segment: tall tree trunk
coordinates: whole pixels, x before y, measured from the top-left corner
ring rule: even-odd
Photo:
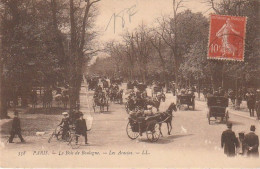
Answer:
[[[75,83],[76,77],[75,79],[76,63],[76,27],[74,12],[75,12],[74,5],[74,0],[70,0],[70,24],[71,38],[70,59],[70,70],[69,74],[70,92],[70,97],[69,95],[70,101],[70,108],[71,110],[76,107],[76,96]]]
[[[2,30],[0,30],[0,118],[3,119],[8,117],[7,114],[7,105],[6,94],[5,90],[6,91],[4,83],[5,78],[3,72],[4,66],[3,62],[4,58],[3,60],[2,44]],[[2,23],[1,19],[0,22],[1,23]]]
[[[61,34],[58,27],[57,14],[57,4],[56,0],[51,0],[51,4],[52,18],[53,27],[55,32],[57,43],[59,47],[58,48],[59,52],[58,50],[58,55],[62,58],[64,58],[65,57],[64,46],[63,46]]]

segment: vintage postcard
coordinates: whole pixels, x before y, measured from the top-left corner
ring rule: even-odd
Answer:
[[[258,0],[0,0],[0,168],[7,168],[256,168],[260,167],[259,148],[260,122],[260,37],[259,30],[260,20]]]

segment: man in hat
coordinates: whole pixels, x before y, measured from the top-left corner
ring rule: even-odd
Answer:
[[[253,92],[251,90],[251,92],[246,94],[247,101],[247,105],[250,113],[250,117],[254,117],[254,113],[256,102],[256,98]]]
[[[21,133],[20,119],[19,118],[18,113],[16,110],[14,113],[14,116],[12,124],[11,134],[9,138],[9,143],[13,143],[13,139],[16,134],[17,134],[21,141],[21,142],[25,142],[25,141],[22,136]]]
[[[89,144],[87,142],[87,127],[85,119],[83,117],[83,113],[81,112],[79,112],[79,117],[76,121],[75,126],[75,131],[77,135],[81,135],[85,137],[85,144]],[[76,136],[76,143],[78,143],[78,137],[80,136]]]
[[[232,123],[228,123],[227,126],[228,129],[223,132],[221,138],[221,145],[222,149],[224,146],[224,155],[225,153],[228,157],[232,157],[235,156],[235,148],[238,147],[238,141],[236,137],[234,132],[232,130]]]
[[[67,132],[68,134],[69,128],[69,114],[67,112],[63,112],[62,115],[64,116],[61,121],[59,125],[57,125],[62,127],[62,139],[64,139],[65,141],[66,137]]]
[[[259,145],[259,139],[257,135],[255,133],[255,126],[253,125],[251,125],[250,130],[251,132],[245,135],[245,143],[247,147],[247,156],[255,157],[259,157],[259,153],[258,149]]]

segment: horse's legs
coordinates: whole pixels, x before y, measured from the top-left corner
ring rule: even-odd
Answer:
[[[172,121],[169,122],[170,129],[168,134],[170,135],[172,130]]]
[[[162,123],[159,123],[159,126],[160,134],[163,138],[163,135],[161,131],[161,129]]]

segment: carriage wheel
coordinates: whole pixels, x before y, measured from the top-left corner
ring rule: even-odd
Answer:
[[[133,133],[132,128],[129,121],[126,128],[126,131],[129,138],[133,140],[139,137],[139,133],[138,132],[134,132]]]
[[[147,139],[152,142],[155,142],[159,140],[160,136],[160,128],[159,123],[156,123],[158,122],[154,120],[154,121],[149,122],[146,130]]]

